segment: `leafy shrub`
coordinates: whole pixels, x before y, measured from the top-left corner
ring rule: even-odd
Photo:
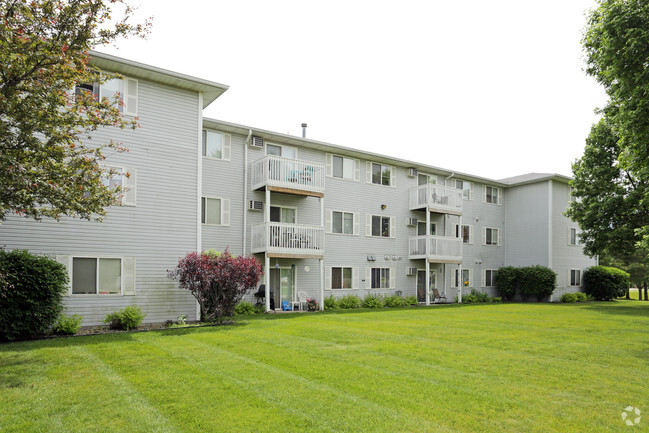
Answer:
[[[337,308],[337,302],[336,298],[332,295],[329,295],[331,296],[325,298],[324,301],[324,309],[327,310],[332,310]]]
[[[306,303],[307,301],[307,311],[317,311],[318,309],[318,303],[316,299],[314,298],[307,298]]]
[[[587,295],[585,293],[581,292],[578,292],[574,293],[577,302],[586,302],[588,299]]]
[[[144,314],[139,306],[132,305],[124,308],[118,311],[108,314],[103,322],[110,324],[110,329],[118,329],[129,330],[137,328],[142,322],[146,315]]]
[[[585,293],[592,296],[596,300],[611,300],[625,295],[629,282],[629,274],[616,268],[600,266],[593,266],[584,271],[582,283]]]
[[[534,296],[540,301],[544,298],[550,296],[556,288],[556,282],[557,274],[551,269],[547,267],[539,265],[531,266],[519,268],[519,276],[518,281],[522,296]]]
[[[37,337],[44,334],[53,326],[63,309],[62,302],[68,280],[68,273],[63,265],[47,257],[34,255],[25,250],[4,251],[0,249],[0,340],[11,340]]]
[[[497,290],[501,297],[510,300],[514,297],[518,286],[519,268],[511,266],[502,267],[496,271],[494,278]]]
[[[493,299],[492,297],[492,302],[495,303],[500,303],[502,302],[502,298],[500,297],[494,297]]]
[[[575,293],[564,293],[560,298],[560,302],[565,303],[573,303],[577,302],[577,297]]]
[[[344,309],[350,309],[359,308],[361,304],[361,300],[358,296],[351,294],[349,294],[344,296],[339,300],[337,304],[339,308]]]
[[[83,318],[79,314],[74,314],[70,316],[63,314],[61,314],[57,320],[53,327],[53,332],[57,334],[68,335],[72,335],[77,333]]]
[[[405,299],[405,305],[410,306],[419,304],[416,296],[407,296]]]
[[[382,296],[378,294],[368,294],[364,299],[362,305],[363,308],[382,308],[384,304]]]
[[[385,306],[387,307],[394,308],[401,307],[405,306],[405,299],[401,297],[394,295],[396,296],[391,296],[385,297],[384,302]]]
[[[251,315],[256,313],[257,311],[254,305],[247,301],[243,300],[237,304],[234,309],[235,314],[240,315]]]
[[[477,289],[472,289],[470,294],[464,295],[462,299],[463,303],[486,303],[491,302],[491,298],[485,293],[475,290]]]

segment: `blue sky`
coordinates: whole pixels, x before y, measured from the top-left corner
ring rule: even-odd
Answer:
[[[104,52],[229,85],[231,89],[204,111],[205,116],[297,136],[301,135],[301,122],[307,122],[309,138],[413,160],[452,170],[497,179],[530,172],[550,172],[571,175],[570,164],[583,153],[584,141],[592,123],[598,119],[593,110],[605,104],[605,94],[593,79],[585,75],[580,39],[586,20],[583,12],[596,6],[596,0],[552,0],[528,2],[504,0],[451,2],[434,0],[424,1],[260,1],[242,0],[226,2],[183,1],[135,0],[141,17],[153,16],[152,32],[146,40],[130,39],[120,41],[116,47],[97,47]]]

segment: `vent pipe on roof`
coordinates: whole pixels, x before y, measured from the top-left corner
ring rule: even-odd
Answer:
[[[301,124],[302,128],[302,138],[306,138],[306,131],[307,123],[303,123]]]

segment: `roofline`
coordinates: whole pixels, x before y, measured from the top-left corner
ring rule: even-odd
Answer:
[[[531,179],[524,180],[517,182],[516,181],[508,182],[507,179],[501,179],[501,182],[505,183],[508,186],[512,187],[526,185],[536,183],[550,181],[548,180],[556,181],[567,184],[572,180],[572,177],[567,176],[555,173],[549,173],[545,174],[539,174],[539,177]]]
[[[203,109],[228,90],[229,86],[211,81],[179,73],[111,55],[95,51],[89,51],[90,63],[100,68],[112,72],[123,74],[130,77],[147,79],[156,82],[203,93]]]
[[[423,164],[421,163],[366,151],[351,148],[320,141],[275,132],[229,122],[221,120],[203,117],[203,124],[205,127],[218,129],[225,132],[234,133],[247,136],[249,131],[254,135],[272,141],[276,141],[282,144],[286,144],[333,153],[344,156],[374,161],[409,168],[415,168],[420,172],[441,175],[447,177],[456,177],[460,179],[473,181],[501,187],[507,187],[511,185],[495,180],[460,172]]]

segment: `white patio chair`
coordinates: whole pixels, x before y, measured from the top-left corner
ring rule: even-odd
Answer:
[[[308,294],[304,291],[299,291],[298,294],[298,299],[300,311],[304,311],[306,310]]]

